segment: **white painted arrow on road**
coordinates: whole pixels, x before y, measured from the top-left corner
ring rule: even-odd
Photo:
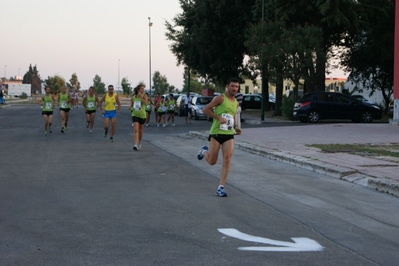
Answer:
[[[274,240],[266,238],[255,236],[249,235],[241,232],[233,228],[222,228],[217,231],[228,236],[242,240],[246,241],[259,243],[273,245],[279,247],[271,247],[267,246],[263,247],[259,246],[247,247],[239,247],[238,250],[249,251],[266,251],[293,252],[316,251],[323,251],[324,247],[319,244],[318,242],[308,238],[290,238],[295,242],[289,242]]]

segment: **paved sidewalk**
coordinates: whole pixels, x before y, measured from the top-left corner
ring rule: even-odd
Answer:
[[[272,127],[254,128],[245,128],[245,123],[259,123],[259,121],[246,120],[243,126],[243,135],[235,137],[237,148],[269,158],[305,168],[313,171],[367,187],[399,197],[399,159],[389,157],[367,157],[345,153],[325,153],[316,148],[307,147],[306,144],[380,144],[399,143],[399,127],[382,123],[362,124],[352,123],[320,124],[297,126]],[[209,132],[189,132],[191,136],[207,139]]]

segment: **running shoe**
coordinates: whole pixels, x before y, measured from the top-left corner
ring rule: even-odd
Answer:
[[[45,131],[44,135],[47,136],[47,131]]]
[[[109,138],[110,142],[114,142],[113,137],[111,137]]]
[[[172,124],[173,127],[175,127],[175,124]]]
[[[108,131],[104,131],[104,138],[108,137],[107,136]]]
[[[227,193],[224,191],[224,187],[221,187],[216,190],[216,195],[220,197],[227,197]]]
[[[157,123],[157,127],[159,127],[159,123]]]
[[[66,131],[68,129],[67,124],[66,122],[64,128]]]
[[[197,156],[198,160],[202,160],[204,156],[204,152],[207,151],[208,151],[208,146],[203,146],[201,150],[198,152]]]
[[[61,128],[61,133],[64,133],[64,127]]]
[[[52,130],[50,125],[49,129],[49,133],[52,133]]]
[[[141,146],[142,146],[140,142],[138,145],[138,150],[141,150]]]
[[[91,131],[90,129],[89,134],[92,134],[92,130]]]
[[[89,128],[89,123],[90,125],[89,121],[86,126],[86,128]]]
[[[163,127],[166,127],[166,124],[163,124]]]
[[[133,148],[134,151],[138,151],[138,146],[136,145],[134,145]]]

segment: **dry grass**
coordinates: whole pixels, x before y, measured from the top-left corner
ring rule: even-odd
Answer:
[[[324,152],[336,153],[340,152],[368,156],[383,156],[394,157],[399,158],[399,143],[390,143],[388,144],[377,144],[379,145],[373,144],[317,144],[307,145],[307,146],[321,149]]]

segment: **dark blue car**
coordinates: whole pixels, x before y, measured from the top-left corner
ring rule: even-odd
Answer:
[[[364,122],[368,123],[373,121],[373,119],[382,119],[382,111],[378,106],[365,102],[363,102],[357,99],[341,93],[333,92],[312,92],[304,95],[295,103],[293,111],[293,116],[303,122],[310,122],[315,123],[322,119],[349,119],[355,122]]]

